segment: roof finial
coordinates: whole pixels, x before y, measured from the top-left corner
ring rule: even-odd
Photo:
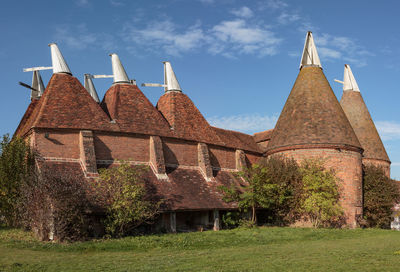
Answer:
[[[165,61],[164,64],[164,85],[166,85],[165,90],[165,92],[173,91],[177,91],[182,92],[181,88],[174,72],[170,63],[171,62]]]
[[[52,61],[53,73],[61,73],[72,74],[67,64],[56,43],[50,43],[49,45],[51,49],[51,55]]]
[[[313,32],[309,31],[307,33],[300,65],[300,69],[305,66],[316,66],[322,68],[320,61],[315,44],[313,38],[312,33]]]
[[[181,88],[178,82],[174,72],[170,63],[171,62],[165,61],[164,64],[164,84],[152,83],[143,83],[142,86],[149,87],[164,87],[165,91],[165,92],[174,91],[182,92]]]
[[[33,71],[31,90],[31,100],[40,98],[42,95],[44,91],[44,86],[39,70],[35,70],[37,71]]]
[[[84,74],[84,86],[85,88],[96,102],[99,103],[100,103],[100,101],[97,92],[93,83],[92,78],[93,76],[90,74]]]
[[[336,82],[343,84],[343,91],[353,91],[360,92],[359,88],[353,74],[349,65],[345,63],[344,68],[344,77],[343,81],[342,81],[335,79]]]
[[[122,65],[120,60],[117,54],[113,53],[111,55],[110,53],[112,63],[112,67],[114,78],[114,84],[131,84],[131,81],[130,81],[124,68]]]

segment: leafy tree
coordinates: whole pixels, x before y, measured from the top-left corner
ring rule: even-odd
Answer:
[[[262,161],[258,164],[254,164],[250,167],[243,170],[239,175],[245,182],[236,187],[233,184],[231,187],[219,186],[224,195],[223,199],[227,202],[237,202],[240,210],[246,211],[251,210],[251,221],[254,225],[257,221],[256,214],[256,208],[262,208],[267,209],[271,212],[274,222],[282,224],[288,220],[288,214],[290,214],[290,210],[295,210],[296,202],[296,197],[299,193],[301,179],[297,164],[294,160],[282,158],[282,157],[274,156]]]
[[[5,134],[0,143],[0,221],[3,219],[7,225],[17,226],[19,221],[18,214],[18,208],[20,200],[20,188],[24,181],[28,177],[33,165],[33,156],[29,146],[23,139],[17,137],[11,140],[8,134]]]
[[[384,174],[382,168],[371,165],[363,166],[364,200],[364,218],[368,227],[389,228],[391,220],[393,205],[400,200],[399,186],[398,188],[395,180],[392,180]]]
[[[106,208],[107,217],[105,221],[106,231],[113,236],[122,236],[130,233],[140,225],[151,222],[159,212],[162,201],[153,199],[147,190],[144,175],[148,169],[141,167],[133,167],[123,161],[118,167],[114,167],[99,170],[100,175],[100,179],[96,184],[98,194],[101,198],[102,206]]]
[[[322,160],[305,160],[303,163],[301,168],[303,185],[303,194],[301,204],[301,209],[305,216],[309,218],[314,227],[325,226],[340,222],[343,212],[342,208],[339,203],[339,196],[338,181],[335,176],[334,172],[324,169]]]

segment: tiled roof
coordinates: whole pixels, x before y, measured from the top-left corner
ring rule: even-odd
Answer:
[[[32,114],[37,105],[38,105],[39,101],[38,99],[33,99],[29,105],[17,128],[14,134],[14,136],[18,136],[22,137],[29,129],[28,127],[27,129],[27,124],[28,120],[30,120]]]
[[[268,130],[256,133],[254,133],[253,137],[255,142],[257,143],[270,140],[273,132],[273,129],[270,129]]]
[[[175,137],[189,140],[220,145],[224,144],[218,136],[216,132],[209,124],[188,96],[180,92],[174,92],[166,92],[158,101],[157,108],[162,114],[168,122],[172,129]]]
[[[26,134],[32,127],[47,128],[59,128],[84,129],[110,131],[115,131],[119,130],[117,126],[111,123],[109,118],[76,78],[67,74],[53,74],[42,97],[34,108],[31,115],[27,119],[23,129],[21,129],[20,135]]]
[[[128,84],[115,84],[107,91],[102,102],[103,109],[109,114],[110,118],[116,121],[122,132],[139,133],[151,135],[167,136],[171,135],[170,129],[168,123],[160,113],[145,96],[136,85]]]
[[[380,137],[360,92],[356,91],[344,91],[340,103],[358,138],[364,151],[363,155],[366,158],[378,159],[388,161],[390,161]]]
[[[253,136],[239,132],[213,127],[212,127],[216,132],[219,138],[223,141],[225,146],[228,147],[238,149],[255,152],[260,153],[262,153],[258,146],[254,140]]]
[[[267,148],[267,153],[271,154],[279,150],[290,148],[296,146],[322,146],[332,146],[342,148],[349,148],[356,149],[361,151],[361,146],[345,114],[331,88],[321,68],[317,67],[303,67],[300,71],[295,83],[278,120]]]

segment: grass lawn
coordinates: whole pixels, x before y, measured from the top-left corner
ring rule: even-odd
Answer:
[[[67,244],[45,243],[36,241],[28,232],[12,229],[0,229],[0,271],[400,271],[400,232],[374,229],[360,230],[313,229],[263,227],[251,229],[243,229],[176,234],[157,235],[110,240],[102,240]]]

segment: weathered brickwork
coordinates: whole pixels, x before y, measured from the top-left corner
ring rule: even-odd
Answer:
[[[246,158],[246,156],[243,150],[236,150],[235,155],[236,166],[236,170],[241,171],[245,168],[247,167]]]
[[[174,139],[167,139],[163,138],[163,146],[165,162],[168,164],[179,165],[198,166],[198,157],[197,142],[191,142],[182,140]]]
[[[71,131],[66,130],[62,131],[46,130],[41,130],[34,133],[33,137],[35,137],[35,148],[38,153],[42,156],[47,157],[55,157],[80,159],[79,140],[79,131]]]
[[[353,228],[357,226],[357,220],[362,214],[362,165],[361,154],[353,151],[332,149],[298,149],[296,150],[289,150],[278,153],[294,159],[300,163],[305,159],[315,158],[316,159],[322,159],[326,168],[334,170],[339,181],[339,185],[341,198],[340,197],[341,204],[345,212],[346,222],[348,226]]]
[[[386,176],[390,177],[390,162],[384,160],[374,159],[367,158],[363,158],[362,161],[363,165],[373,165],[382,168]]]
[[[95,131],[94,138],[95,152],[98,160],[125,160],[146,161],[150,161],[149,152],[149,136],[141,135],[110,134],[96,133]]]
[[[198,143],[198,165],[200,169],[201,172],[204,176],[207,181],[211,181],[211,180],[213,176],[213,171],[210,160],[209,151],[207,144],[203,143]]]
[[[92,131],[85,130],[81,130],[79,134],[79,141],[80,155],[81,163],[82,163],[85,170],[89,173],[97,173],[97,166],[95,150],[94,146],[93,133]]]
[[[214,167],[223,168],[234,169],[236,168],[235,157],[235,150],[222,147],[208,145],[209,150],[211,165]]]
[[[150,144],[149,148],[150,154],[150,163],[154,170],[156,174],[166,174],[165,162],[164,158],[162,142],[160,137],[158,136],[151,136],[150,139]]]

